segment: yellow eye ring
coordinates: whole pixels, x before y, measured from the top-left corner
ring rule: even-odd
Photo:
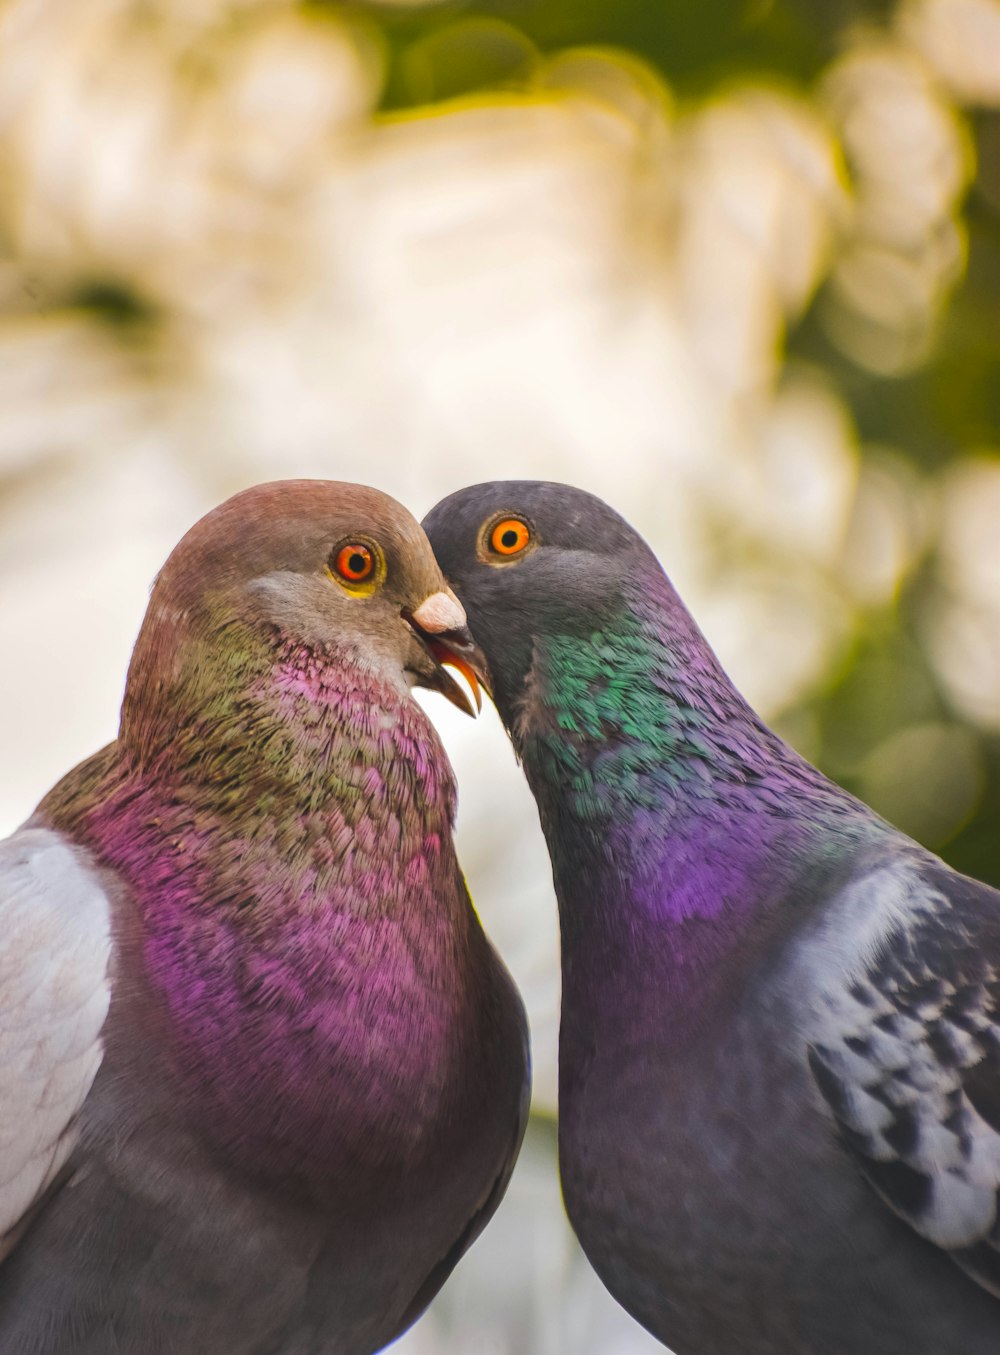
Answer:
[[[522,552],[530,543],[532,538],[530,529],[524,521],[515,517],[505,517],[496,523],[490,531],[488,539],[490,550],[502,557],[509,558]]]
[[[348,537],[333,548],[328,560],[327,571],[328,575],[350,593],[359,596],[368,596],[376,590],[384,580],[386,571],[384,557],[379,547],[373,541]]]

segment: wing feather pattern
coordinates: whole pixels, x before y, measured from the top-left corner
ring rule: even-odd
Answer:
[[[0,1259],[13,1248],[37,1204],[64,1164],[76,1140],[78,1115],[102,1060],[101,1032],[109,1007],[110,912],[107,895],[83,856],[58,835],[44,828],[27,827],[0,843]]]
[[[932,858],[910,858],[853,883],[844,909],[834,908],[828,916],[847,935],[852,913],[864,918],[866,930],[852,966],[831,965],[808,1058],[817,1087],[830,1108],[842,1141],[882,1200],[922,1236],[943,1249],[983,1287],[1000,1296],[1000,973],[1000,893],[954,872]]]

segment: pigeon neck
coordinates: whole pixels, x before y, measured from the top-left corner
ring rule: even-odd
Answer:
[[[168,896],[187,897],[180,878],[198,881],[194,894],[249,924],[280,893],[286,911],[320,914],[347,871],[366,883],[351,896],[354,908],[387,915],[419,914],[420,890],[399,889],[399,872],[451,875],[450,844],[456,793],[447,758],[426,715],[411,697],[330,651],[283,641],[269,650],[265,666],[257,653],[199,703],[193,685],[173,685],[150,710],[133,709],[110,758],[67,778],[49,800],[52,812],[98,844],[127,877],[141,878],[152,860],[161,860],[173,883],[153,900],[156,907]],[[240,881],[238,901],[231,886]]]
[[[550,634],[538,640],[513,734],[535,795],[552,856],[565,943],[598,924],[607,940],[614,932],[633,939],[645,936],[647,927],[710,930],[718,942],[738,940],[765,902],[761,881],[783,871],[789,843],[798,838],[808,848],[825,800],[839,813],[850,800],[768,731],[739,694],[659,569],[642,578],[612,622],[588,636]]]
[[[360,666],[354,657],[330,645],[305,645],[277,632],[265,636],[231,625],[224,634],[188,638],[183,664],[133,662],[126,690],[118,745],[123,766],[138,780],[161,785],[181,784],[189,797],[221,810],[239,832],[258,827],[284,809],[328,811],[353,819],[355,808],[367,801],[376,813],[410,813],[415,802],[424,805],[440,831],[447,832],[454,815],[455,792],[447,761],[430,722],[405,689]]]
[[[381,1180],[396,1180],[400,1162],[420,1161],[428,1140],[428,1114],[442,1104],[427,1093],[453,1051],[482,953],[451,845],[454,787],[443,751],[421,708],[406,695],[320,652],[288,644],[276,652],[269,675],[251,680],[238,697],[176,725],[174,744],[137,760],[134,750],[114,745],[67,777],[40,807],[45,820],[88,846],[130,889],[141,966],[166,1009],[183,1085],[229,1153],[252,1171],[289,1172],[288,1191],[336,1189],[338,1209],[350,1203],[355,1179],[330,1176],[338,1162],[347,1161],[370,1194],[373,1163]],[[320,1069],[338,1069],[336,1096]],[[409,1035],[421,1030],[418,1050]]]

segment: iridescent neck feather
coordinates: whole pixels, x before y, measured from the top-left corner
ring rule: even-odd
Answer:
[[[539,806],[561,899],[573,897],[573,917],[564,906],[564,933],[575,933],[580,908],[634,922],[645,916],[682,924],[688,918],[720,918],[731,924],[735,913],[750,915],[758,902],[759,880],[775,877],[792,840],[822,855],[840,830],[856,832],[860,807],[769,731],[737,692],[661,571],[653,565],[627,592],[614,618],[589,636],[550,633],[538,639],[522,699],[511,720],[512,734]]]
[[[192,1109],[229,1155],[253,1170],[286,1175],[288,1191],[346,1190],[335,1164],[377,1162],[387,1182],[425,1149],[428,1120],[441,1109],[428,1092],[455,1041],[468,1000],[464,985],[480,977],[465,957],[475,945],[475,920],[455,860],[451,831],[455,799],[450,767],[428,720],[409,695],[327,652],[288,643],[277,645],[266,668],[238,656],[224,686],[214,688],[201,706],[183,706],[190,683],[173,684],[158,711],[134,711],[129,736],[77,768],[41,803],[40,819],[71,834],[127,887],[137,964],[165,1008],[164,1041]],[[337,1068],[337,1095],[317,1069]],[[423,1032],[418,1050],[408,1035],[413,1027]]]
[[[450,767],[429,719],[408,695],[329,648],[306,647],[278,636],[267,644],[244,632],[221,638],[210,654],[177,668],[170,682],[148,682],[133,666],[123,714],[123,734],[105,757],[84,764],[55,790],[44,806],[73,830],[100,838],[102,849],[126,875],[142,876],[145,860],[169,847],[171,834],[185,826],[188,845],[199,842],[204,864],[220,887],[201,891],[205,902],[227,895],[226,874],[239,874],[243,860],[252,859],[259,874],[267,862],[282,879],[286,902],[301,874],[304,898],[322,898],[326,881],[342,880],[345,856],[385,876],[385,889],[373,888],[370,903],[397,898],[400,863],[420,858],[431,840],[451,859],[450,835],[455,811],[455,790]],[[132,681],[138,676],[143,702],[136,701]],[[267,889],[250,892],[266,907]],[[242,844],[239,853],[222,849],[225,842]]]

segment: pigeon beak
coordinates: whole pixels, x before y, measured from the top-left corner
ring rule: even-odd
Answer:
[[[435,673],[422,684],[438,691],[464,712],[474,717],[482,708],[481,686],[490,694],[491,685],[485,656],[475,643],[468,629],[466,615],[461,605],[450,591],[440,591],[431,595],[412,612],[404,612],[403,616],[436,662]],[[445,665],[452,667],[465,678],[475,702],[475,709],[465,691],[445,670]]]

